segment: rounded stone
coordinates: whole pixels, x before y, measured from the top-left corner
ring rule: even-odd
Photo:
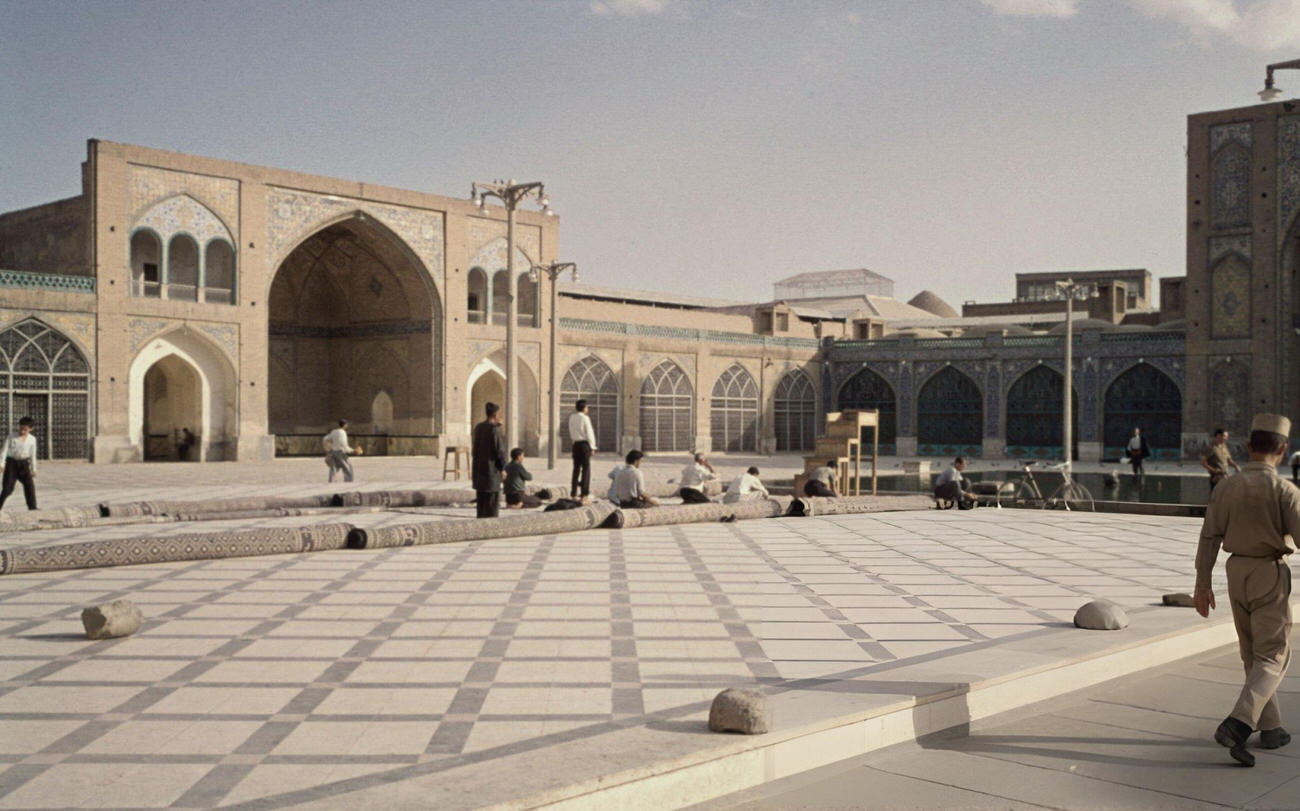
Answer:
[[[762,734],[769,731],[771,716],[770,704],[766,695],[757,690],[744,688],[728,688],[717,695],[713,701],[709,715],[709,730],[717,732],[736,732],[744,734]]]
[[[1074,624],[1080,628],[1092,630],[1119,630],[1127,627],[1129,623],[1127,616],[1121,607],[1112,602],[1103,600],[1094,600],[1080,607],[1074,617]]]
[[[143,619],[142,611],[131,600],[118,600],[111,603],[85,608],[81,616],[86,635],[89,639],[96,640],[120,637],[132,634],[141,626]]]
[[[1195,602],[1191,594],[1183,593],[1170,593],[1162,595],[1162,603],[1167,606],[1188,607],[1195,607]]]

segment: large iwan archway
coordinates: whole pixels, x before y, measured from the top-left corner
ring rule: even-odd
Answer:
[[[435,392],[441,384],[441,364],[437,347],[441,306],[427,269],[402,240],[373,218],[359,213],[316,232],[296,247],[278,266],[269,295],[269,431],[282,438],[298,437],[309,444],[342,417],[350,420],[352,435],[393,434],[418,440],[401,446],[420,448],[419,437],[432,437],[441,430]],[[381,394],[390,402],[377,412],[373,405]]]

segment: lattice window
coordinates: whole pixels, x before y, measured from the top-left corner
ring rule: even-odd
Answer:
[[[919,392],[917,404],[917,445],[956,446],[982,445],[983,402],[979,388],[973,380],[949,365],[927,380]]]
[[[38,458],[87,458],[89,431],[89,368],[85,359],[70,341],[57,331],[34,319],[30,319],[0,333],[0,432],[7,434],[23,416],[31,416],[36,423],[34,432],[38,442]]]
[[[733,364],[720,375],[713,388],[710,406],[710,420],[713,450],[729,452],[752,452],[757,451],[758,389],[751,375],[738,364]]]
[[[775,392],[773,409],[776,446],[777,452],[810,450],[814,447],[816,428],[816,400],[814,387],[808,376],[800,371],[792,371],[784,376],[778,384]]]
[[[689,452],[693,450],[693,389],[683,370],[675,363],[665,360],[651,371],[644,381],[640,393],[640,426],[643,450],[649,452]]]
[[[1134,428],[1140,428],[1154,454],[1159,450],[1181,452],[1182,397],[1176,384],[1165,374],[1149,364],[1140,363],[1121,374],[1107,389],[1104,399],[1103,436],[1108,455],[1119,452],[1129,442]],[[1215,377],[1212,397],[1218,397],[1222,385],[1236,404],[1233,423],[1221,427],[1238,430],[1247,400],[1247,392],[1243,387],[1245,376],[1243,368],[1240,376],[1225,380]]]
[[[1006,444],[1010,455],[1046,456],[1052,454],[1060,454],[1062,445],[1064,376],[1045,365],[1039,365],[1027,372],[1015,381],[1008,392],[1006,407]],[[1078,430],[1078,393],[1072,391],[1072,445],[1077,444]]]
[[[896,442],[897,410],[897,400],[894,390],[884,378],[869,368],[864,367],[843,384],[839,391],[837,402],[838,410],[854,409],[875,410],[879,412],[879,442],[882,454],[892,454]]]
[[[595,356],[587,356],[571,366],[563,377],[560,395],[560,417],[562,449],[565,453],[571,451],[573,442],[567,432],[567,421],[578,399],[586,399],[588,406],[588,414],[596,434],[598,449],[604,451],[616,451],[618,447],[619,421],[619,391],[617,379],[610,367]]]

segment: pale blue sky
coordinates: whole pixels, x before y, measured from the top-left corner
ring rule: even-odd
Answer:
[[[93,137],[450,195],[466,195],[471,181],[503,177],[544,181],[562,221],[560,259],[579,262],[585,282],[742,299],[769,299],[774,279],[809,270],[868,267],[895,279],[903,300],[928,287],[952,303],[1007,299],[1015,272],[1145,266],[1158,276],[1183,274],[1186,115],[1255,103],[1267,63],[1300,57],[1300,0],[922,0],[748,2],[673,0],[550,0],[546,2],[0,2],[0,211],[77,194],[85,139]],[[1277,83],[1297,95],[1300,72],[1282,72]]]

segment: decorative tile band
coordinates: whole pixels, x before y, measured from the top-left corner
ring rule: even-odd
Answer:
[[[638,335],[696,342],[706,341],[720,343],[746,344],[760,346],[792,347],[816,350],[820,345],[818,339],[804,338],[792,338],[652,325],[643,325],[575,318],[559,318],[559,325],[561,329],[627,335]]]
[[[96,279],[92,276],[81,276],[58,274],[37,273],[11,270],[0,270],[0,287],[8,287],[12,288],[94,293],[96,289]]]

